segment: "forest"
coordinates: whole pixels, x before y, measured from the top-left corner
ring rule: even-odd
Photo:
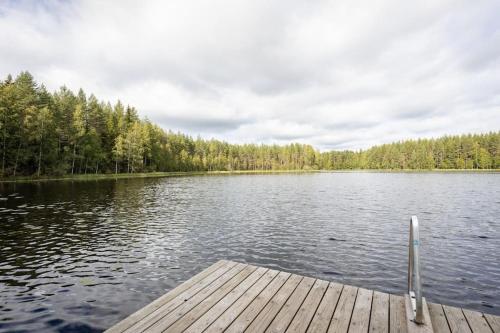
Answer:
[[[500,131],[481,134],[468,134],[430,139],[409,140],[376,146],[366,150],[321,152],[310,145],[295,143],[284,145],[247,144],[239,145],[213,139],[194,138],[185,134],[165,130],[146,119],[141,119],[136,109],[118,101],[114,104],[97,99],[93,94],[87,95],[81,88],[76,94],[64,86],[51,94],[44,86],[37,83],[29,72],[22,72],[15,79],[10,75],[0,83],[0,177],[82,174],[186,171],[283,170],[403,169],[500,169]]]

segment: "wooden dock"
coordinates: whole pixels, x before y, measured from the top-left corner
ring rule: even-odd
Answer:
[[[110,328],[106,332],[148,333],[159,332],[405,332],[415,330],[415,324],[407,319],[405,301],[404,297],[302,276],[260,267],[223,260],[216,263],[169,292]],[[431,319],[428,328],[416,331],[429,332],[490,332],[500,333],[500,317],[444,305],[429,303],[427,315]]]

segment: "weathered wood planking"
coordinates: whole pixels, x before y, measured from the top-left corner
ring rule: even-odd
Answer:
[[[343,289],[343,285],[334,283],[329,283],[328,288],[315,314],[314,315],[312,320],[309,324],[308,333],[318,332],[319,333],[323,333],[328,331],[329,325],[334,312]]]
[[[375,291],[373,295],[373,299],[372,306],[370,322],[370,333],[385,333],[389,331],[389,294],[379,292]]]
[[[389,325],[389,332],[394,333],[398,332],[402,332],[407,333],[406,313],[404,297],[394,295],[390,295],[389,298],[390,308],[390,312],[389,316],[390,320]]]
[[[429,303],[428,302],[430,317],[431,315],[431,320],[434,332],[437,333],[451,333],[450,327],[449,327],[446,316],[445,316],[443,308],[441,304]]]
[[[106,331],[110,333],[131,332],[144,333],[167,332],[284,332],[304,333],[349,332],[375,333],[408,332],[409,322],[407,317],[404,297],[340,284],[230,261],[219,261],[200,273],[118,323]],[[427,308],[431,323],[430,329],[437,333],[471,332],[476,333],[500,333],[500,317],[482,313],[433,303],[429,303]]]

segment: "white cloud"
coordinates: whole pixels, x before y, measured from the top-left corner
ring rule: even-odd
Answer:
[[[136,106],[141,114],[167,128],[238,142],[283,142],[295,141],[310,143],[322,149],[356,149],[400,139],[500,129],[500,24],[495,15],[500,9],[497,1],[422,1],[410,4],[397,1],[264,1],[203,0],[191,1],[14,1],[0,2],[0,75],[28,70],[53,90],[64,84],[73,89],[81,87],[103,99],[117,100]]]

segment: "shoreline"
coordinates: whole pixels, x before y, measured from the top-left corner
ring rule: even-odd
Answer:
[[[98,174],[54,176],[43,176],[39,177],[33,176],[18,176],[14,177],[0,178],[0,183],[20,183],[39,182],[62,181],[90,181],[95,180],[118,179],[147,178],[172,177],[199,176],[226,175],[276,174],[295,174],[318,173],[500,173],[500,169],[346,169],[344,170],[246,170],[224,171],[188,171],[166,172],[131,173],[109,174]]]
[[[342,170],[317,170],[317,172],[332,173],[364,173],[362,172],[371,173],[500,173],[500,169],[346,169]]]
[[[25,176],[0,178],[0,183],[15,183],[38,182],[61,181],[90,181],[95,180],[118,179],[147,178],[173,177],[194,176],[230,175],[261,174],[308,173],[317,173],[321,171],[317,170],[241,170],[237,171],[190,171],[168,172],[127,173],[111,174],[85,174],[58,176],[47,176],[35,177]]]

